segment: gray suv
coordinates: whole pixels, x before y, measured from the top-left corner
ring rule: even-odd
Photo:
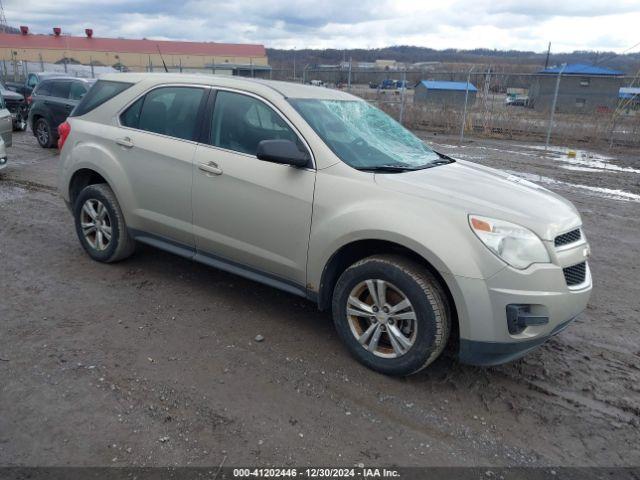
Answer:
[[[228,77],[131,73],[107,75],[95,84],[61,128],[60,192],[73,214],[79,242],[93,259],[108,264],[130,256],[139,241],[315,301],[321,310],[331,310],[338,334],[355,358],[372,369],[391,375],[408,375],[428,366],[451,344],[463,363],[494,365],[520,357],[566,327],[586,306],[592,287],[588,263],[589,249],[578,212],[570,202],[543,188],[512,175],[437,153],[384,113],[360,99],[340,91],[303,85]]]

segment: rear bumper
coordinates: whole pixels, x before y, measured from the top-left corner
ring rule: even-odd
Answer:
[[[548,335],[529,340],[511,343],[474,341],[465,339],[460,339],[459,358],[459,362],[467,364],[481,366],[490,366],[503,364],[520,358],[544,343],[550,338],[563,330],[569,326],[575,318],[573,318],[559,325]]]

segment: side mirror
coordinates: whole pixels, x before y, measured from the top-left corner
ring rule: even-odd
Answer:
[[[258,159],[271,162],[299,167],[305,167],[309,161],[309,154],[305,151],[301,151],[294,141],[279,139],[273,140],[263,140],[258,143],[256,155]]]

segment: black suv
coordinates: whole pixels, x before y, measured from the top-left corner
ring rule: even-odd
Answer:
[[[48,148],[55,146],[58,137],[57,127],[64,122],[74,108],[84,96],[95,81],[94,79],[87,79],[71,77],[56,77],[43,80],[36,86],[31,95],[31,103],[29,111],[28,122],[41,147]]]

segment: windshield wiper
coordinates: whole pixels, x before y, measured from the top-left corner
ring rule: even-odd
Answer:
[[[412,171],[417,169],[414,167],[395,165],[374,165],[376,166],[359,167],[358,170],[367,171],[374,171],[395,172],[399,172]]]

